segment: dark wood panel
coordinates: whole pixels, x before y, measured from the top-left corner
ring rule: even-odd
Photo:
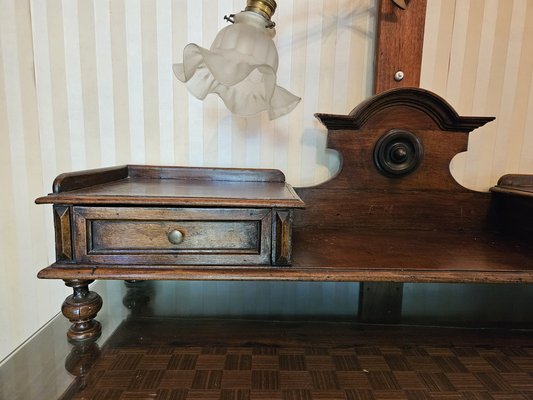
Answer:
[[[69,261],[73,260],[71,230],[71,226],[70,207],[55,205],[53,208],[55,232],[56,259],[60,261]]]
[[[393,282],[361,282],[359,292],[359,300],[358,315],[359,321],[367,323],[386,323],[388,324],[401,322],[403,293],[403,283]]]
[[[463,192],[468,191],[458,184],[450,174],[449,165],[455,155],[466,150],[467,138],[465,134],[459,133],[447,133],[423,130],[419,131],[413,129],[409,130],[418,137],[424,149],[423,159],[418,169],[412,173],[401,178],[393,178],[382,175],[374,162],[374,150],[379,139],[389,131],[389,129],[365,130],[364,134],[352,131],[331,131],[328,144],[329,148],[338,151],[342,156],[342,164],[340,172],[331,181],[319,186],[326,188],[336,187],[352,190],[379,191],[402,191],[406,192],[416,190],[420,191],[443,190]],[[296,189],[300,195],[304,190]]]
[[[521,270],[528,274],[533,274],[533,246],[525,244],[503,235],[480,232],[447,232],[439,230],[431,231],[410,231],[342,230],[337,234],[331,229],[314,230],[304,229],[295,229],[293,233],[293,265],[318,268],[322,265],[327,268],[408,271],[413,271],[413,275],[426,270],[441,271],[445,276],[445,271],[460,271],[464,273],[478,271],[478,279],[483,279],[481,275],[496,275],[501,271]]]
[[[507,235],[511,236],[530,244],[533,245],[533,198],[529,196],[524,196],[518,194],[506,192],[494,192],[494,217],[499,229],[503,231]]]
[[[401,230],[407,236],[413,231],[423,230],[430,231],[438,230],[445,231],[480,231],[492,228],[493,216],[491,209],[491,195],[487,193],[462,192],[454,193],[444,193],[436,191],[378,191],[374,192],[334,188],[318,188],[298,189],[299,193],[308,206],[305,210],[295,210],[294,226],[303,229],[332,229],[336,227],[343,229],[353,228],[380,232],[386,236],[386,230]]]

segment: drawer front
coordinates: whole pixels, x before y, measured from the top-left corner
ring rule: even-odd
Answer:
[[[77,262],[109,264],[174,265],[247,265],[270,264],[271,256],[271,244],[272,218],[270,209],[219,209],[179,208],[101,207],[74,207],[73,212],[74,255]]]

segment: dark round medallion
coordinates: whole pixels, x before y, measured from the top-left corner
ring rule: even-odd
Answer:
[[[423,147],[418,137],[414,134],[408,131],[400,129],[394,129],[384,134],[377,142],[374,149],[374,162],[379,172],[386,176],[393,177],[402,177],[416,170],[423,158]]]

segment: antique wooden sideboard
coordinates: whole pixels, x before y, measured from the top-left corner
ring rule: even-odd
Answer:
[[[454,156],[467,150],[468,133],[494,119],[489,117],[461,117],[445,100],[423,89],[403,88],[385,92],[368,99],[346,116],[316,114],[328,129],[328,148],[339,153],[342,165],[336,176],[317,186],[292,190],[281,172],[272,170],[224,169],[141,166],[126,166],[63,174],[55,180],[52,194],[36,199],[37,204],[52,203],[54,207],[57,261],[38,273],[39,278],[63,279],[75,292],[64,301],[62,312],[73,324],[68,334],[70,341],[93,339],[99,335],[101,327],[94,319],[102,304],[101,296],[89,290],[88,284],[97,279],[144,280],[282,280],[341,281],[533,283],[533,175],[507,175],[488,193],[471,191],[458,184],[450,173],[450,162]]]

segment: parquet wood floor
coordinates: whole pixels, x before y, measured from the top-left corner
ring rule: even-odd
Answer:
[[[191,399],[260,400],[450,399],[533,399],[533,338],[530,331],[524,332],[429,328],[390,327],[335,323],[283,323],[239,321],[171,320],[138,319],[126,321],[106,344],[79,388],[70,392],[68,399],[136,399],[187,400]]]

